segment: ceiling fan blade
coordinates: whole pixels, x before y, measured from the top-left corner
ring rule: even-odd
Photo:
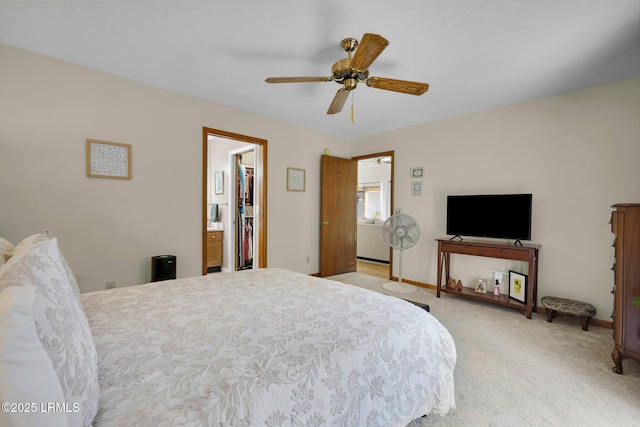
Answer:
[[[327,111],[327,114],[335,114],[341,112],[342,109],[348,97],[350,91],[346,89],[342,88],[337,91],[337,92],[333,99],[332,103]]]
[[[312,82],[326,82],[331,81],[331,77],[270,77],[265,80],[265,82],[270,83],[291,83]]]
[[[366,82],[367,86],[375,88],[410,94],[416,95],[420,95],[426,92],[429,88],[429,84],[425,83],[401,80],[379,77],[369,77]]]
[[[351,69],[357,72],[365,72],[378,56],[379,56],[389,43],[385,38],[376,34],[365,33],[363,36],[359,44],[351,61],[350,66]]]

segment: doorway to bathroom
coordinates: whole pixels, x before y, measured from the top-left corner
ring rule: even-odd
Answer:
[[[266,239],[267,235],[267,172],[267,140],[210,128],[203,128],[203,158],[202,235],[202,275],[212,271],[232,271],[250,268],[265,268],[267,261]]]

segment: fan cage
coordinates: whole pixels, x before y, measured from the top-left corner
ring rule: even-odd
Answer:
[[[409,215],[400,213],[393,215],[387,219],[383,225],[383,236],[386,242],[394,249],[403,250],[413,247],[417,242],[420,236],[420,229],[416,220]]]

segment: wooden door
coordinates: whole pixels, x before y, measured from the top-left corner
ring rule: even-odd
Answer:
[[[356,201],[357,179],[357,164],[355,160],[322,155],[321,196],[321,276],[323,277],[356,271],[357,244],[356,237]]]

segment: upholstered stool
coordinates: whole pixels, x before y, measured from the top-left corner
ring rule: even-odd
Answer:
[[[406,300],[409,302],[410,302],[415,305],[421,308],[422,308],[428,312],[430,312],[430,308],[428,304],[421,303],[413,301]]]
[[[546,296],[541,299],[542,306],[545,307],[545,311],[547,315],[547,321],[552,323],[552,319],[557,316],[557,312],[577,316],[580,318],[582,325],[582,330],[588,331],[589,322],[596,313],[596,308],[592,305],[588,303],[564,298]]]

